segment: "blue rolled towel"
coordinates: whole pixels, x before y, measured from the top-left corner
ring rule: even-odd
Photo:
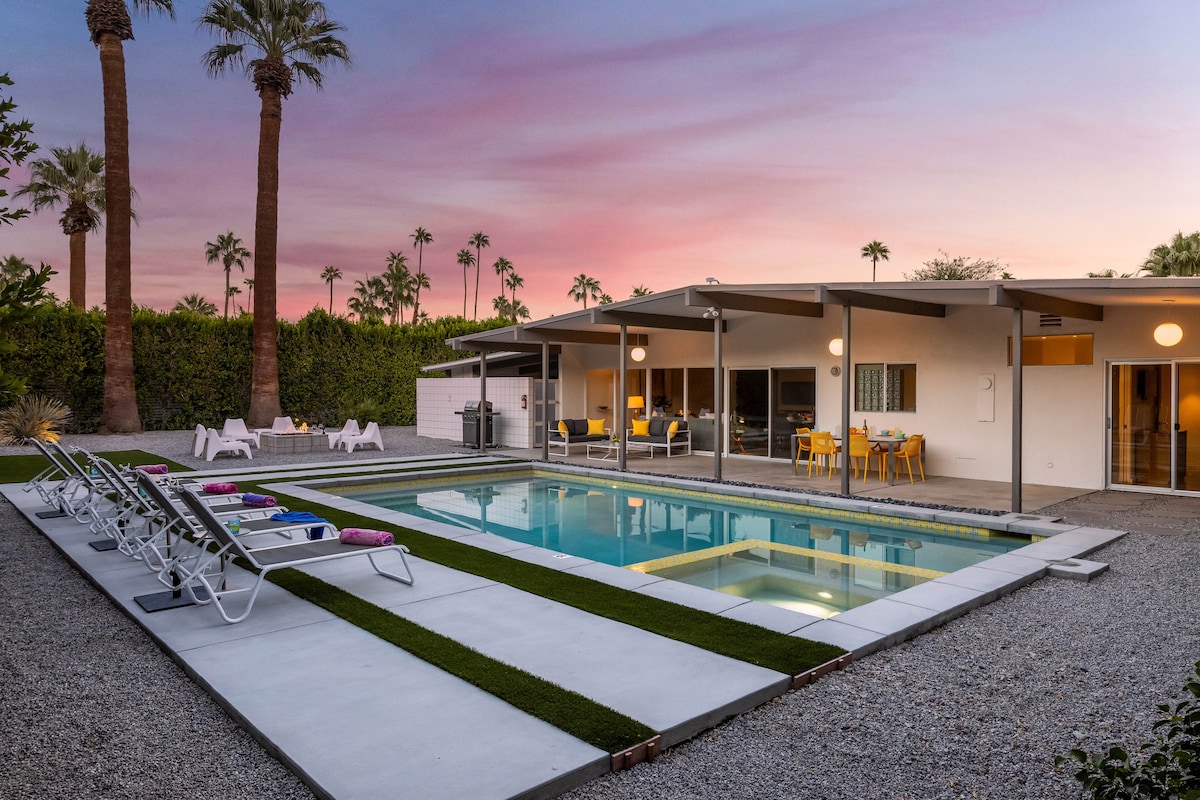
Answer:
[[[328,524],[328,521],[315,515],[310,512],[304,511],[291,511],[287,512],[281,512],[274,514],[270,518],[273,520],[294,523],[323,523]],[[314,540],[323,538],[325,530],[324,525],[313,527],[307,529],[307,534],[308,538]]]
[[[242,502],[244,506],[256,508],[266,508],[275,506],[277,502],[274,496],[251,493],[247,492],[242,495]]]

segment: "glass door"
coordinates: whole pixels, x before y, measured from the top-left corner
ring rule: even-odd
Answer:
[[[729,389],[729,454],[734,455],[745,455],[768,456],[770,445],[769,417],[770,397],[768,382],[769,372],[765,370],[731,370]]]
[[[1200,491],[1200,363],[1117,363],[1110,366],[1110,485]]]

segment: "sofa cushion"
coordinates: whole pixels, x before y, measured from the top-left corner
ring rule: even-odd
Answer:
[[[665,435],[668,422],[667,418],[663,417],[654,417],[649,420],[649,426],[648,435],[656,437]]]
[[[603,435],[605,427],[605,420],[601,419],[589,419],[587,421],[587,435]]]
[[[666,435],[668,440],[673,439],[677,433],[679,429],[679,421],[672,421],[667,429]]]
[[[632,436],[644,436],[653,435],[651,430],[654,420],[633,420],[631,424]]]
[[[588,423],[586,419],[566,419],[570,433],[572,437],[579,436],[584,436],[588,434]]]

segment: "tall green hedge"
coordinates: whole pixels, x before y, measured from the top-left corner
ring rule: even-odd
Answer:
[[[372,400],[382,408],[376,421],[386,425],[415,425],[415,381],[422,366],[465,356],[446,347],[445,339],[499,326],[498,319],[475,323],[453,316],[415,327],[393,326],[373,321],[355,322],[315,309],[296,323],[279,321],[279,374],[282,411],[314,423],[341,424],[349,406]],[[226,417],[245,417],[249,404],[252,355],[252,319],[248,316],[227,320],[188,313],[162,313],[139,308],[133,315],[134,364],[139,412],[146,430],[182,430],[201,424],[219,426]],[[68,404],[74,415],[72,431],[84,433],[96,430],[103,397],[104,314],[97,310],[85,312],[66,306],[45,306],[12,332],[19,350],[5,357],[5,367],[14,374],[28,376],[31,392],[48,395]]]

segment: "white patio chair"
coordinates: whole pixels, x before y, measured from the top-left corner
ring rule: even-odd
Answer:
[[[244,441],[255,447],[260,447],[260,439],[258,433],[247,430],[244,420],[240,418],[234,419],[226,419],[221,434],[222,438]]]
[[[342,442],[345,446],[347,452],[353,452],[355,446],[363,447],[367,444],[374,444],[380,451],[384,450],[380,431],[376,422],[369,422],[364,430],[359,434],[342,437]]]
[[[329,449],[335,449],[344,445],[344,438],[354,435],[358,435],[362,432],[358,424],[356,419],[348,419],[342,429],[338,431],[328,432],[329,442]]]
[[[195,429],[195,433],[193,449],[193,455],[198,458],[202,457],[207,441],[207,429],[203,424],[198,424]]]
[[[280,417],[275,417],[271,428],[257,428],[254,432],[258,434],[268,433],[271,434],[283,434],[296,432],[292,419],[289,417],[282,416]]]
[[[221,453],[242,453],[249,459],[253,458],[248,444],[242,441],[225,439],[213,428],[207,428],[207,443],[205,459],[210,462],[214,460],[215,456]]]

